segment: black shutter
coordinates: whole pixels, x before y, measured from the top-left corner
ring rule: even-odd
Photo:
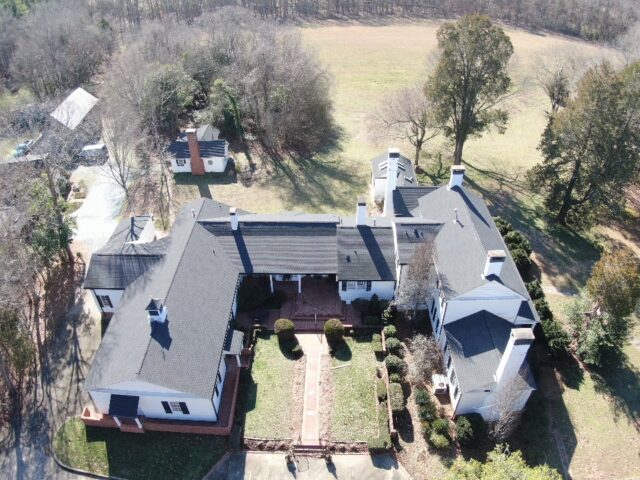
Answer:
[[[105,301],[109,308],[112,308],[113,306],[109,296],[104,296]]]
[[[367,281],[366,284],[366,291],[371,291],[372,286],[372,282],[371,281]]]
[[[346,281],[342,281],[341,284],[341,289],[342,291],[346,291],[347,290],[346,285]]]
[[[103,303],[101,299],[100,295],[97,295],[96,293],[96,297],[99,305],[102,310],[104,307]]]
[[[190,413],[185,402],[179,402],[179,404],[183,414],[188,414]]]
[[[165,413],[170,414],[172,413],[172,411],[168,402],[166,401],[161,401],[162,405],[165,411]]]

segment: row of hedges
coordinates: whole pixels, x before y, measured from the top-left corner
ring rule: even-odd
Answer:
[[[527,289],[542,322],[542,329],[544,337],[544,343],[549,353],[556,358],[561,358],[567,356],[569,352],[570,342],[570,337],[560,322],[556,321],[546,300],[544,292],[539,281],[535,280],[526,284]]]
[[[380,300],[377,294],[373,294],[371,300],[363,299],[357,299],[353,300],[352,305],[356,311],[360,313],[361,319],[364,325],[371,325],[375,326],[384,324],[387,325],[393,321],[396,313],[395,307],[387,300]]]
[[[381,375],[380,369],[378,368],[375,386],[376,386],[376,395],[378,403],[378,408],[379,436],[371,438],[367,440],[369,451],[373,453],[382,453],[388,451],[392,446],[389,424],[388,423],[388,394],[386,384]]]
[[[531,266],[530,256],[532,252],[531,244],[525,236],[520,232],[514,229],[510,223],[497,215],[494,219],[497,228],[501,234],[518,270],[522,276],[527,274]]]

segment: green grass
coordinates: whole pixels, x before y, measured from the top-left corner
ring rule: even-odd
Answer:
[[[243,385],[243,410],[240,415],[244,414],[244,433],[245,437],[264,438],[289,438],[291,427],[291,403],[293,374],[295,361],[287,358],[281,353],[276,335],[266,335],[258,337],[255,347],[254,359],[250,371],[245,377],[245,381]]]
[[[207,435],[201,435],[149,432],[143,434],[123,433],[118,430],[109,428],[87,427],[76,417],[67,421],[57,433],[54,442],[54,448],[57,456],[64,463],[72,467],[104,475],[109,475],[131,479],[148,479],[167,478],[200,479],[209,471],[222,456],[226,449],[226,442],[224,438]]]
[[[366,441],[370,438],[379,436],[377,405],[375,394],[376,367],[378,363],[371,347],[371,339],[367,337],[345,337],[345,346],[337,351],[332,361],[332,369],[334,400],[332,408],[331,430],[334,441]]]

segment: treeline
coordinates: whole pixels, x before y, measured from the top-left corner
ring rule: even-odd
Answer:
[[[203,14],[223,6],[233,5],[247,8],[259,17],[284,20],[295,19],[329,19],[343,17],[353,18],[363,16],[395,16],[417,18],[450,18],[475,13],[484,14],[503,21],[530,28],[548,30],[591,40],[610,41],[625,31],[638,17],[638,7],[633,0],[179,0],[94,0],[92,4],[96,11],[116,19],[120,25],[137,25],[144,19],[156,19],[171,15],[179,21],[191,21]]]

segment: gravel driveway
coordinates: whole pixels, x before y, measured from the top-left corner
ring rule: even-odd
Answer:
[[[111,177],[107,175],[100,166],[79,166],[72,174],[71,179],[76,185],[81,179],[86,183],[88,191],[87,196],[82,205],[73,215],[77,220],[77,228],[73,240],[79,244],[75,247],[86,254],[88,259],[91,253],[103,246],[110,237],[118,222],[124,198],[124,193]]]

